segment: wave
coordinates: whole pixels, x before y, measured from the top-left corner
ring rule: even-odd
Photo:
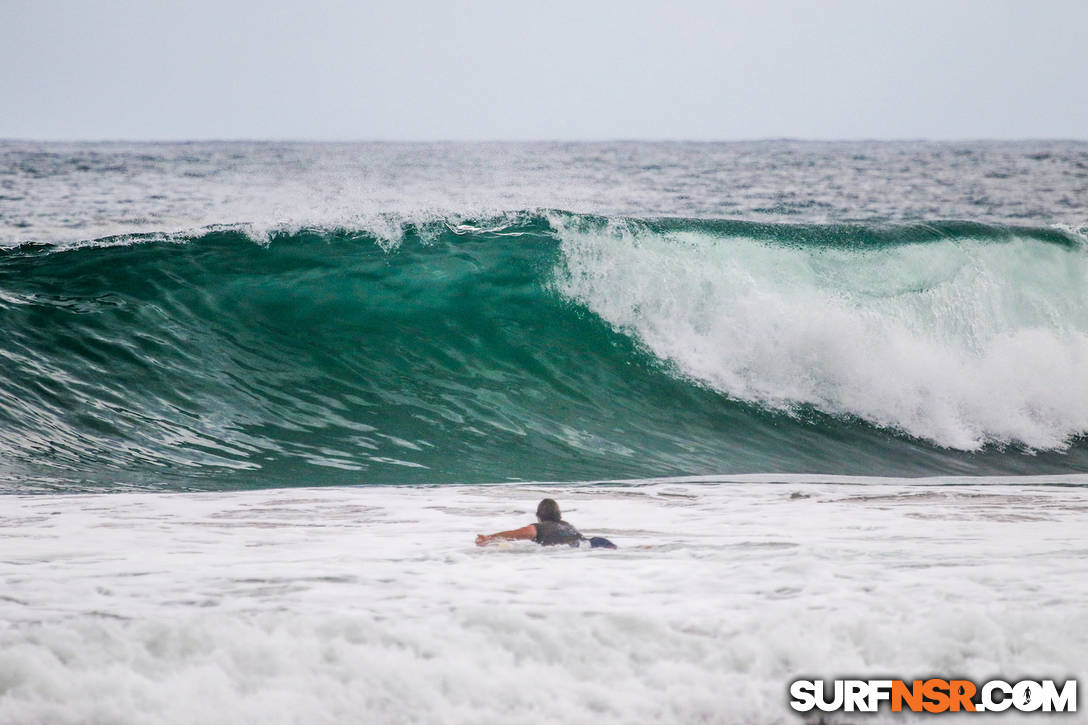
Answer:
[[[716,220],[620,218],[553,211],[397,225],[393,234],[354,229],[275,230],[257,244],[243,225],[106,239],[68,247],[26,244],[0,252],[0,365],[0,479],[8,489],[217,488],[342,483],[434,483],[518,480],[588,480],[719,473],[776,472],[877,475],[1047,474],[1083,471],[1088,463],[1088,250],[1077,231],[945,222],[923,225],[780,225]]]

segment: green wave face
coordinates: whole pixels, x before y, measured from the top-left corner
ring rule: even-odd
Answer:
[[[107,487],[187,488],[594,479],[751,472],[896,475],[1076,472],[1088,467],[1088,322],[1081,297],[1088,284],[1088,256],[1076,234],[955,224],[902,227],[797,227],[709,221],[606,219],[554,211],[458,225],[445,222],[407,227],[397,245],[358,230],[284,232],[259,245],[237,229],[210,230],[189,238],[112,239],[66,249],[25,245],[0,254],[0,448],[0,472],[9,490],[101,490]]]

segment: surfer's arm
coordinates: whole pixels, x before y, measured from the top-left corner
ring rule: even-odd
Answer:
[[[479,534],[476,538],[476,546],[484,546],[496,540],[522,540],[535,538],[536,534],[536,524],[530,524],[526,526],[518,529],[487,535]]]

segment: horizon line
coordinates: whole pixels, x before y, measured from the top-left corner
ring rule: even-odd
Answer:
[[[821,137],[779,136],[732,138],[623,137],[553,138],[319,138],[293,137],[136,137],[38,138],[34,137],[0,136],[0,143],[55,143],[59,144],[162,143],[271,143],[294,144],[553,144],[612,144],[635,143],[660,144],[706,144],[783,142],[806,143],[990,143],[1013,142],[1049,142],[1088,143],[1088,137],[1036,136],[1015,137],[1010,136],[946,137]]]

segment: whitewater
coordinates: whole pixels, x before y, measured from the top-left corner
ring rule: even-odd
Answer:
[[[1071,142],[928,143],[579,143],[575,144],[0,143],[0,723],[501,722],[524,717],[601,722],[795,723],[787,687],[796,678],[963,676],[972,679],[1073,679],[1084,675],[1088,461],[1088,144]],[[523,542],[477,549],[474,536],[524,525],[546,495],[585,533],[615,540],[618,551],[544,550]],[[887,714],[827,722],[910,720]]]

